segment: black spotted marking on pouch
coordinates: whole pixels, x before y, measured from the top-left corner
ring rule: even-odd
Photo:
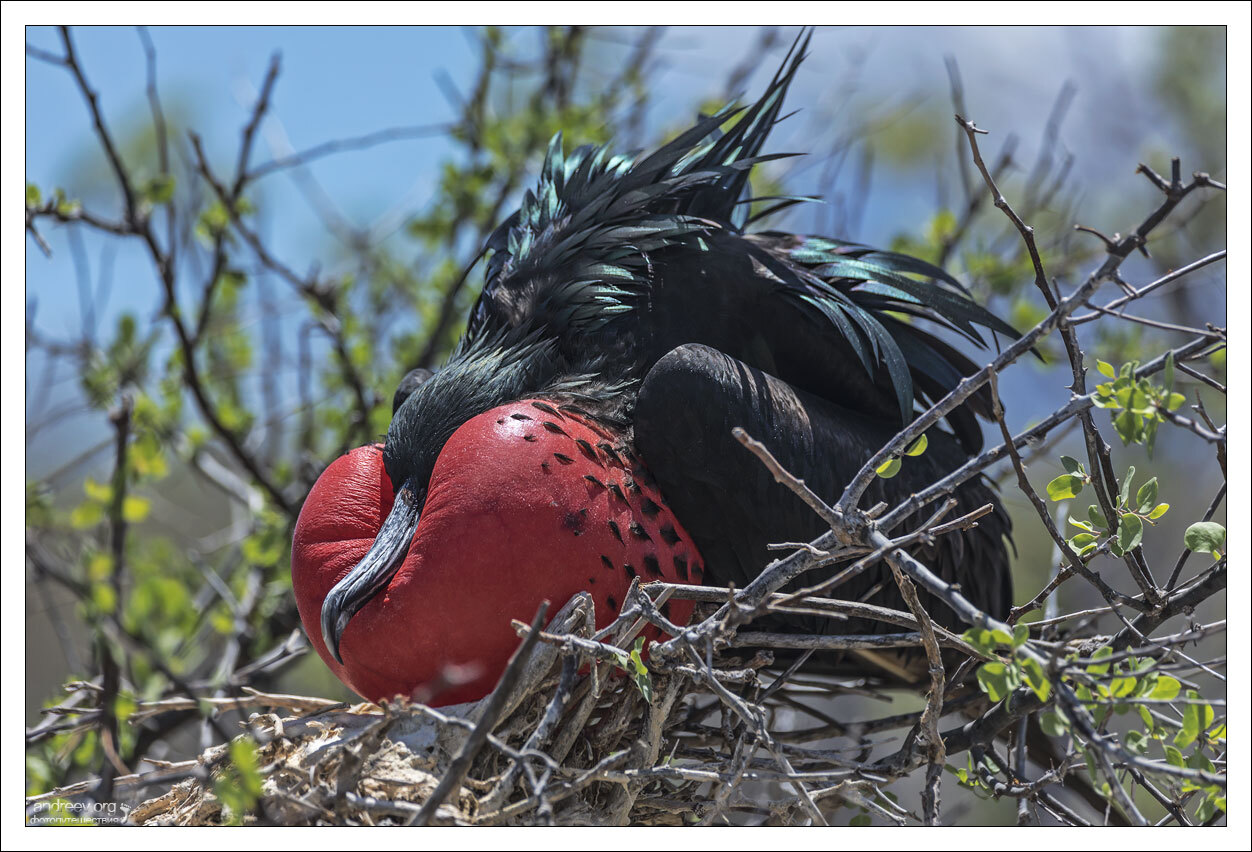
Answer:
[[[603,441],[596,444],[612,461],[616,465],[623,468],[626,466],[624,461],[614,448],[606,442]]]
[[[647,516],[654,516],[659,513],[660,507],[652,500],[646,496],[642,498],[640,505],[640,510]]]
[[[528,415],[521,413],[514,413],[509,416],[513,419],[521,421],[527,421],[534,419]]]
[[[538,439],[532,434],[527,434],[523,436],[525,441],[530,442],[534,442]]]
[[[568,437],[568,434],[557,424],[550,421],[542,421],[543,427],[550,432]]]
[[[601,560],[604,567],[609,570],[614,570],[614,566],[610,558],[604,555],[601,555]]]
[[[673,560],[673,564],[678,577],[685,582],[689,580],[687,560],[684,556],[674,555]]]
[[[540,466],[542,470],[546,473],[550,473],[550,466],[545,460]]]
[[[659,530],[661,537],[667,544],[672,546],[682,541],[681,537],[677,534],[674,528],[671,524],[666,523],[661,526]]]
[[[603,488],[605,487],[604,484],[593,475],[588,474],[583,475],[583,479],[593,484],[598,487]]]
[[[552,455],[563,465],[567,465],[572,464],[574,460],[570,457],[564,454],[557,452]]]
[[[631,521],[629,528],[632,533],[637,539],[651,541],[651,537],[643,526],[636,521]]]
[[[595,584],[595,582],[596,582],[594,577],[588,577],[588,580],[589,584]]]
[[[691,568],[691,575],[696,580],[701,580],[703,577],[703,566],[699,563],[694,563]]]
[[[583,454],[590,460],[599,464],[600,462],[599,458],[591,444],[586,440],[580,438],[575,440]]]
[[[505,422],[503,418],[496,420],[497,425],[503,425],[504,423]]]
[[[566,511],[562,522],[564,527],[573,531],[575,535],[581,535],[584,530],[584,516],[574,511]]]
[[[636,577],[637,575],[636,571],[632,565],[628,563],[624,563],[623,568],[628,578],[632,579]]]
[[[562,414],[553,406],[541,401],[532,401],[531,404],[534,408],[561,419],[564,419]]]
[[[609,519],[608,525],[616,539],[621,543],[624,543],[619,526],[615,521]]]
[[[615,483],[610,482],[607,486],[608,490],[612,492],[614,496],[623,502],[628,504],[628,502],[620,487]]]
[[[656,555],[649,554],[644,557],[644,568],[650,576],[657,577],[663,576]]]
[[[615,598],[611,595],[607,597],[607,603],[610,609],[615,612],[618,610],[618,605]]]

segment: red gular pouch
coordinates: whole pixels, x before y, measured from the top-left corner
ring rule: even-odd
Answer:
[[[405,559],[389,584],[350,620],[341,639],[342,666],[327,651],[320,632],[320,610],[328,591],[367,554],[395,498],[378,444],[357,448],[331,464],[310,491],[296,526],[292,554],[293,586],[302,623],[317,653],[343,682],[367,700],[424,694],[442,683],[449,666],[473,667],[474,679],[445,687],[429,702],[438,706],[477,700],[490,693],[520,641],[510,621],[529,622],[545,598],[553,615],[577,592],[589,591],[595,604],[597,630],[615,620],[632,580],[700,583],[704,566],[694,543],[666,505],[646,468],[624,450],[619,437],[590,420],[542,400],[525,400],[490,410],[466,422],[447,442],[436,462],[416,532]],[[661,609],[673,623],[683,625],[690,618],[694,603],[674,600]],[[656,640],[660,633],[651,627],[643,635]]]

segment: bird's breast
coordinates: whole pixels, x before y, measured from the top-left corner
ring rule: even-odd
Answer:
[[[325,650],[318,627],[321,604],[330,588],[366,554],[394,498],[378,445],[364,446],[338,459],[319,477],[302,510],[293,541],[293,579],[300,615],[314,647],[340,679],[369,700],[411,694],[451,671],[448,666],[469,666],[478,673],[469,681],[442,691],[432,703],[447,704],[478,699],[491,690],[519,641],[510,620],[530,621],[542,600],[550,600],[553,613],[578,591],[590,591],[595,603],[597,627],[603,627],[618,615],[632,579],[700,583],[703,561],[686,531],[667,506],[647,470],[614,433],[547,400],[525,400],[491,410],[468,421],[447,442],[436,463],[416,533],[404,562],[389,584],[354,617],[342,635],[342,667]],[[668,618],[682,625],[690,616],[692,604],[674,600],[666,605]]]

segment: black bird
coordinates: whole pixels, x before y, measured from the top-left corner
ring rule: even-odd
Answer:
[[[296,581],[305,623],[327,662],[356,689],[409,691],[438,671],[431,656],[458,662],[492,617],[503,622],[502,658],[483,663],[497,674],[516,640],[502,615],[530,619],[534,598],[568,596],[564,580],[593,592],[603,621],[621,602],[612,590],[637,575],[742,587],[775,557],[770,542],[809,540],[824,530],[820,519],[774,479],[730,434],[737,425],[766,444],[784,465],[832,503],[866,460],[927,405],[950,391],[976,365],[928,328],[952,331],[972,347],[986,346],[980,328],[1015,337],[1014,329],[976,303],[951,275],[919,259],[830,238],[745,230],[750,167],[782,155],[760,153],[807,47],[807,36],[796,44],[760,100],[745,109],[722,109],[645,157],[611,156],[605,147],[582,147],[565,157],[560,134],[549,147],[538,185],[490,238],[486,282],[465,334],[441,371],[406,376],[380,459],[384,523],[359,563],[306,567]],[[978,606],[1002,619],[1011,605],[1006,513],[987,484],[973,480],[956,491],[959,513],[994,504],[975,529],[945,535],[920,557]],[[928,450],[868,489],[864,505],[900,500],[964,462],[983,445],[976,413],[985,413],[986,400],[977,397],[928,432]],[[891,577],[879,567],[836,589],[839,597],[904,608]],[[873,631],[879,624],[835,622],[797,615],[773,617],[764,629]],[[951,611],[923,593],[921,602],[938,622],[961,630]],[[444,492],[472,493],[477,502],[447,511]],[[457,572],[462,585],[419,581],[431,572]],[[436,553],[451,553],[456,568],[432,568]],[[438,520],[428,520],[439,481]],[[478,464],[490,471],[491,484],[478,482]],[[449,511],[474,517],[450,523]]]

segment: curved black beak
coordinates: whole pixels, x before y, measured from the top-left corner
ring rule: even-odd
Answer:
[[[380,529],[372,547],[363,559],[329,591],[323,603],[321,611],[321,630],[325,645],[337,662],[343,663],[339,648],[343,633],[352,617],[389,584],[407,554],[418,524],[422,501],[407,482],[398,492],[391,512]]]

